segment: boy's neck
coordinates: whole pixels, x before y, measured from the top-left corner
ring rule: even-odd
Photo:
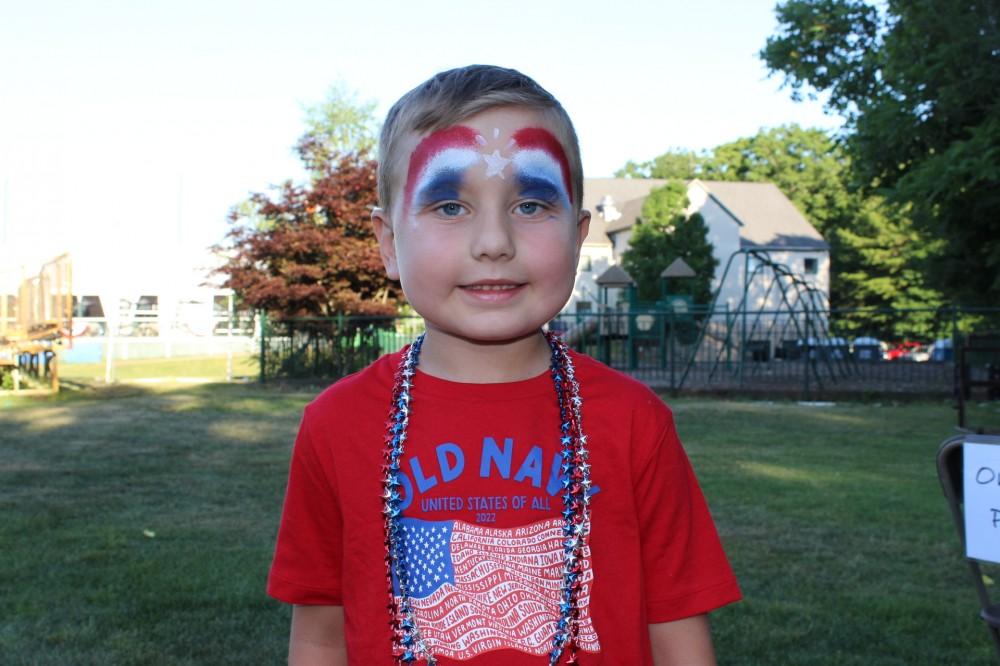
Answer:
[[[419,369],[423,372],[438,378],[456,382],[485,384],[518,381],[532,378],[545,372],[550,363],[550,348],[541,331],[519,339],[495,343],[483,343],[456,337],[429,327],[420,353]]]

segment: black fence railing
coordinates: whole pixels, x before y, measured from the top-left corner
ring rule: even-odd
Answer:
[[[261,318],[259,364],[261,381],[279,378],[338,378],[360,370],[383,354],[396,351],[414,340],[424,329],[424,322],[420,317],[386,316],[341,316],[330,318],[311,317],[276,320],[265,316]]]
[[[548,324],[564,338],[570,346],[661,390],[790,394],[808,399],[833,394],[890,393],[953,396],[958,369],[956,352],[968,335],[1000,334],[1000,309],[944,309],[883,310],[713,311],[695,309],[684,313],[660,311],[561,314]],[[424,330],[420,317],[340,317],[327,319],[313,318],[263,321],[260,345],[261,378],[335,378],[357,371],[383,354],[400,349]],[[921,323],[921,339],[884,339],[876,331],[892,330],[887,324],[909,317]],[[978,359],[989,367],[972,369],[973,373],[991,372],[999,359]]]

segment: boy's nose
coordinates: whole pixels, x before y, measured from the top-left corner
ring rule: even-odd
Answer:
[[[482,214],[477,221],[472,242],[471,251],[474,258],[495,260],[500,259],[512,259],[515,253],[515,246],[511,222],[503,211]]]

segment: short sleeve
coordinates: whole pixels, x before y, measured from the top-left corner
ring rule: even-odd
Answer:
[[[269,595],[283,602],[302,605],[342,605],[342,541],[343,523],[334,480],[326,473],[311,430],[311,420],[307,409],[294,444],[290,466],[288,482],[274,557],[268,578],[267,591]]]
[[[649,623],[667,622],[705,613],[740,599],[741,595],[737,582],[723,550],[706,503],[688,459],[678,439],[672,415],[667,408],[666,422],[662,423],[657,441],[647,460],[636,470],[634,491],[642,537],[641,549],[647,617]]]

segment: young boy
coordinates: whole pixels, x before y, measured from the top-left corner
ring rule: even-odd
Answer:
[[[379,207],[371,214],[386,269],[427,324],[423,339],[332,385],[307,407],[295,447],[268,593],[294,606],[289,655],[291,664],[547,664],[622,665],[715,663],[706,612],[739,599],[740,593],[666,405],[647,387],[573,351],[541,329],[568,301],[591,215],[582,209],[582,170],[576,135],[566,112],[550,94],[520,72],[495,67],[473,66],[441,73],[403,96],[389,112],[380,140]]]

